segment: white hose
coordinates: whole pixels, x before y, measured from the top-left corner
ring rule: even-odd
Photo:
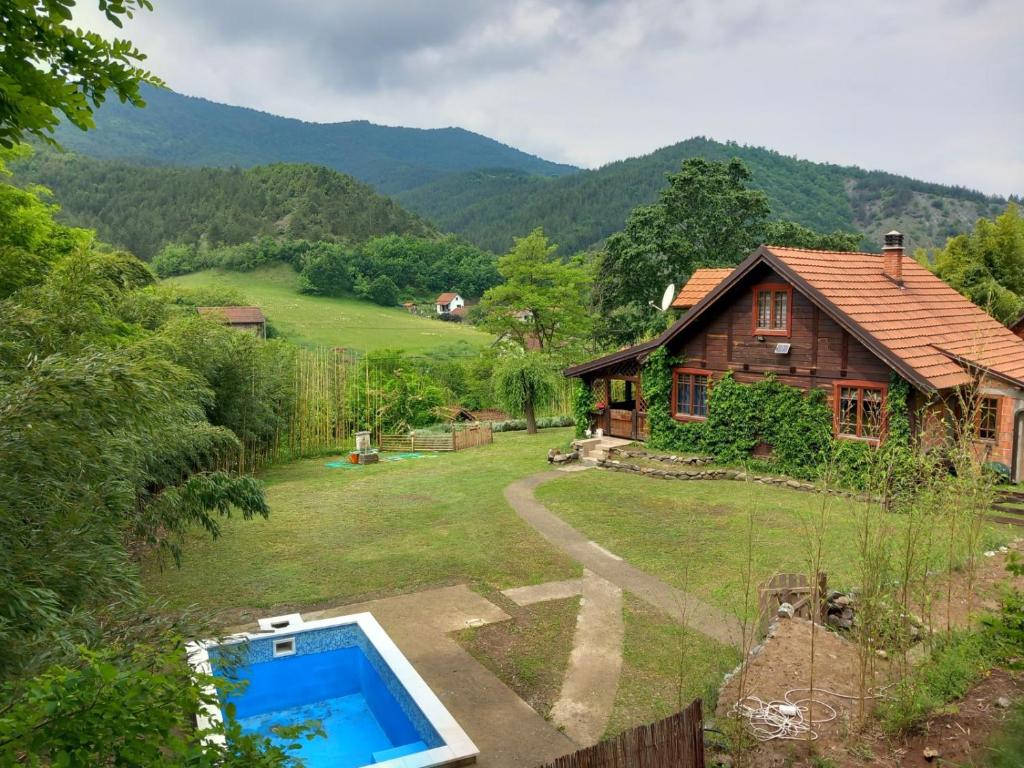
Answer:
[[[793,699],[791,695],[797,692],[811,692],[811,688],[794,688],[786,691],[782,700],[765,701],[754,695],[748,696],[734,705],[733,712],[748,720],[750,730],[759,741],[781,740],[816,740],[819,733],[812,727],[836,720],[837,710],[827,703],[813,697]],[[859,699],[859,696],[836,693],[830,690],[816,687],[812,691],[846,699]],[[813,703],[814,708],[825,711],[825,715],[813,718],[808,717],[809,707]],[[881,694],[875,693],[864,698],[876,698]]]

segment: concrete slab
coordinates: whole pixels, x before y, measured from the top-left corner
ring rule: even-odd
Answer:
[[[550,582],[529,586],[503,590],[501,593],[520,606],[526,606],[551,600],[565,599],[583,594],[584,578],[554,582]]]
[[[583,580],[583,595],[575,633],[573,647],[559,697],[551,710],[551,719],[580,746],[589,746],[598,742],[605,731],[615,703],[622,663],[624,629],[622,589],[587,570]]]

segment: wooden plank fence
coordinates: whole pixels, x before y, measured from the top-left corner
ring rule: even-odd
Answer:
[[[559,758],[541,768],[704,768],[703,723],[701,699],[696,699],[684,710],[663,720],[647,725],[642,725],[625,732],[616,737]]]
[[[473,424],[447,433],[418,433],[414,431],[404,434],[381,434],[380,439],[380,447],[382,451],[457,451],[492,443],[493,439],[493,432],[490,424]]]
[[[823,624],[827,615],[826,598],[828,594],[826,573],[819,571],[817,588],[819,604],[817,611],[812,604],[815,590],[806,574],[776,574],[759,589],[759,635],[767,633],[768,625],[776,614],[780,605],[787,602],[794,606],[794,615]]]

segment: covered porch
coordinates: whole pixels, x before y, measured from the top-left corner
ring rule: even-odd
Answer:
[[[645,441],[649,434],[647,419],[647,404],[643,394],[639,367],[634,361],[600,371],[581,377],[585,385],[591,387],[595,406],[590,415],[589,427],[595,432],[600,429],[604,435],[638,441]]]

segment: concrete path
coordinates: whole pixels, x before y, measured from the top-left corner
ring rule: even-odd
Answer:
[[[667,584],[656,577],[630,565],[620,557],[604,549],[562,520],[536,500],[533,490],[543,483],[564,475],[555,470],[535,474],[514,482],[505,488],[504,493],[506,499],[519,516],[549,541],[591,571],[669,615],[689,627],[725,644],[741,647],[741,624],[735,617]],[[628,514],[627,510],[618,514]]]
[[[541,765],[575,750],[577,746],[566,736],[558,731],[451,638],[449,633],[479,624],[508,620],[509,615],[465,585],[431,590],[302,614],[304,619],[311,620],[368,611],[372,613],[480,750],[477,764],[483,768],[520,768]],[[252,632],[255,626],[238,628]]]
[[[579,745],[589,746],[599,741],[607,726],[615,702],[621,670],[624,632],[621,589],[586,569],[583,578],[506,590],[502,593],[520,605],[530,605],[539,602],[582,595],[572,649],[559,697],[550,712],[551,720]]]

